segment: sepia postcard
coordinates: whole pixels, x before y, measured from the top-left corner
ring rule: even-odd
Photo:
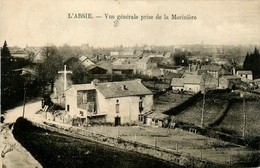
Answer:
[[[260,167],[260,15],[260,0],[209,0],[166,0],[132,0],[74,0],[1,0],[1,7],[1,161],[2,168],[18,168],[23,167],[34,168],[81,167],[128,168],[201,167]]]

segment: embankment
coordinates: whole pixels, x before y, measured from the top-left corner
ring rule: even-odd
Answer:
[[[51,123],[45,123],[43,124],[31,121],[32,129],[42,129],[63,134],[72,137],[84,140],[88,140],[93,141],[110,146],[115,147],[124,151],[131,151],[147,155],[163,160],[172,164],[179,165],[187,167],[226,167],[222,165],[197,158],[191,156],[174,150],[160,148],[156,146],[153,146],[136,142],[119,137],[114,137],[108,136],[90,131],[80,128],[63,125],[62,126],[57,124]],[[18,120],[24,120],[23,118]],[[20,130],[15,130],[18,131]]]

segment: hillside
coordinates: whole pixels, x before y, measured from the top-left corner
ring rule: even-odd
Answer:
[[[241,100],[237,100],[231,104],[230,108],[222,122],[217,126],[213,127],[213,128],[221,131],[222,132],[233,134],[240,136],[242,136],[243,125],[244,121],[243,116],[243,100],[239,99]],[[245,134],[246,138],[248,136],[255,137],[260,135],[260,101],[258,100],[246,100],[245,103],[245,108],[244,108],[246,116],[246,121]]]
[[[208,92],[205,96],[205,100],[204,119],[204,125],[206,126],[215,122],[216,119],[220,117],[222,112],[226,109],[231,98],[239,96],[234,93],[224,92],[225,93],[215,92]],[[203,98],[201,98],[193,102],[188,108],[174,116],[176,117],[176,122],[180,122],[190,124],[195,126],[199,126],[201,125],[201,121],[203,102]]]

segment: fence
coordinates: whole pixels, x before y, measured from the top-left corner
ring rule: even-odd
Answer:
[[[141,143],[136,141],[136,139],[132,140],[126,139],[119,134],[119,132],[117,136],[111,136],[75,127],[68,126],[64,125],[60,125],[52,123],[48,123],[46,122],[43,124],[35,122],[32,122],[35,126],[55,132],[57,132],[77,138],[86,139],[107,145],[127,150],[129,150],[152,156],[172,163],[184,166],[195,167],[223,167],[224,165],[208,161],[203,158],[197,158],[185,153],[180,152],[177,144],[175,149],[171,149],[165,148],[159,146],[159,141],[154,137],[154,144],[152,145]]]

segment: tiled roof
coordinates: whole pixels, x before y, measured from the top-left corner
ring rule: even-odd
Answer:
[[[237,74],[240,75],[252,75],[252,71],[237,71]]]
[[[99,68],[107,71],[106,69],[100,66],[96,65],[89,65],[87,68],[87,70],[91,70],[97,67]]]
[[[112,69],[123,70],[131,69],[135,69],[135,65],[131,64],[126,64],[122,65],[113,65]]]
[[[218,71],[222,68],[221,65],[205,65],[200,69],[204,70],[213,71]]]
[[[184,86],[184,84],[199,84],[204,81],[201,79],[203,79],[201,75],[186,75],[185,77],[181,78],[173,78],[171,84],[171,85],[176,87],[180,86]]]
[[[200,75],[186,75],[184,79],[183,77],[183,83],[186,84],[200,84],[202,81],[202,76]]]
[[[176,78],[180,78],[184,75],[181,73],[169,73],[167,74],[162,77],[159,78],[170,80],[168,79]]]
[[[82,90],[91,90],[95,89],[93,85],[91,84],[75,84],[77,85],[72,85],[66,90],[70,90],[73,89],[77,91]]]
[[[226,75],[228,76],[224,76],[221,78],[230,79],[242,79],[238,76],[230,75]]]
[[[97,90],[101,92],[102,96],[103,94],[105,98],[107,98],[124,97],[128,96],[147,95],[149,95],[153,93],[142,84],[137,81],[133,80],[134,81],[111,82],[103,83],[97,83],[95,86]]]
[[[183,79],[181,78],[172,78],[171,86],[179,87],[183,87],[184,86]]]

